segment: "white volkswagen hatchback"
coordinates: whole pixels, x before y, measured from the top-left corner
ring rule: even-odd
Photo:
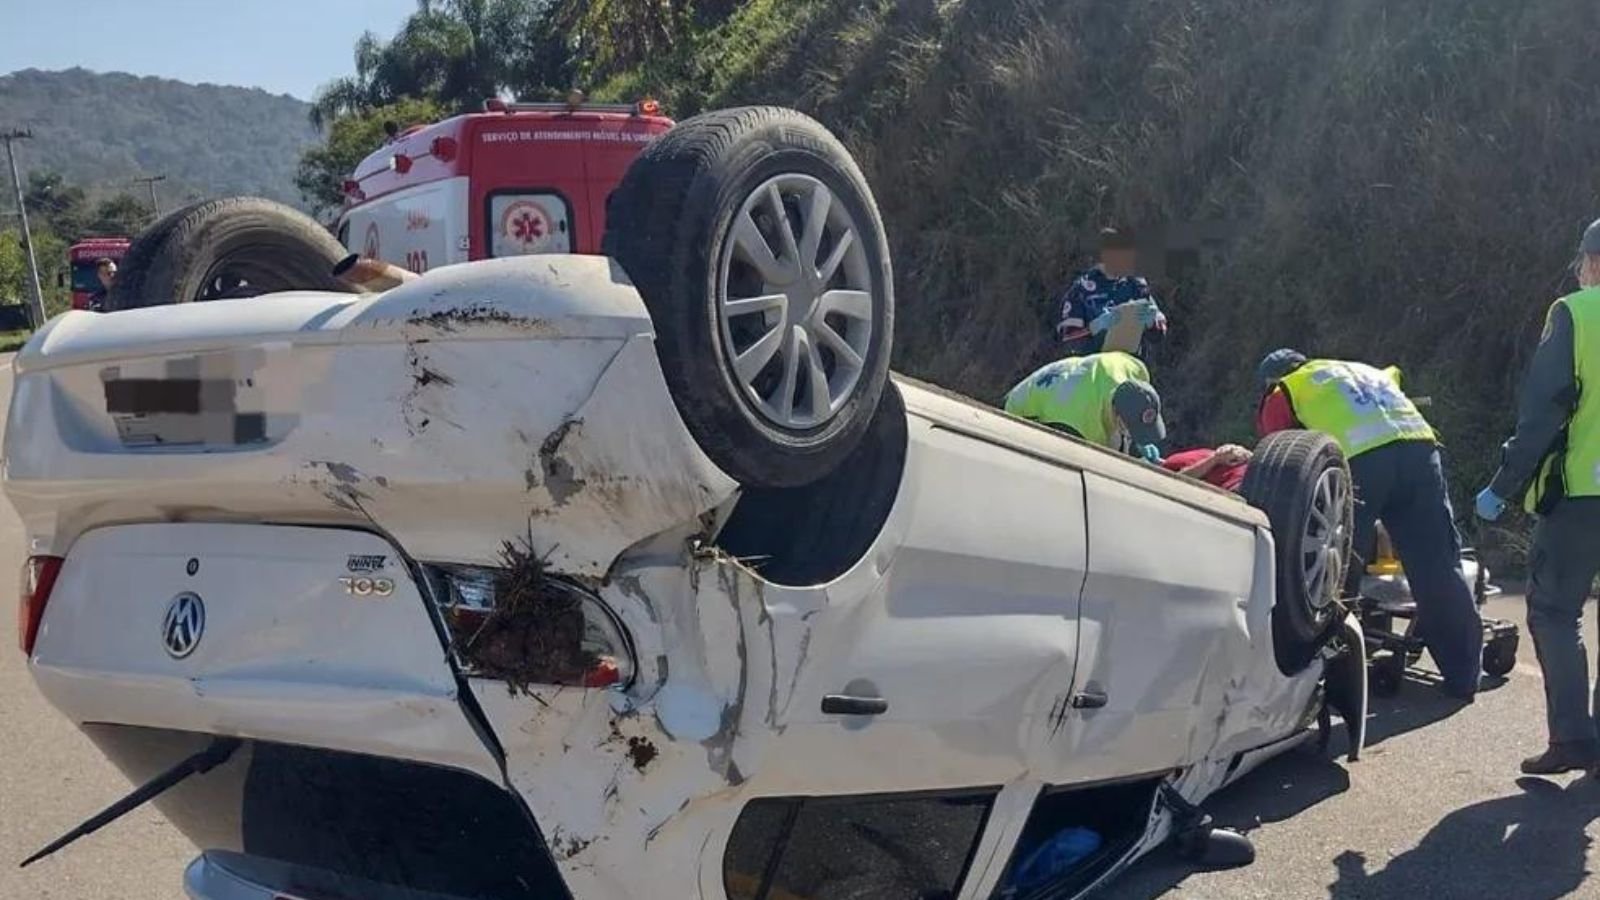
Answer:
[[[182,304],[197,283],[247,295],[283,272],[323,272],[341,251],[317,232],[262,230],[255,201],[213,201],[170,214],[132,248],[121,312],[67,314],[49,323],[20,354],[5,447],[5,489],[31,540],[22,637],[38,688],[141,787],[82,831],[150,798],[202,851],[185,876],[191,898],[666,898],[866,900],[1080,896],[1174,833],[1202,853],[1212,847],[1196,804],[1258,762],[1301,741],[1332,700],[1347,712],[1358,752],[1365,691],[1360,636],[1336,603],[1349,537],[1349,474],[1335,444],[1314,434],[1279,434],[1259,451],[1240,499],[888,373],[894,311],[887,240],[866,182],[841,145],[814,121],[784,109],[713,112],[681,124],[642,154],[611,200],[605,256],[496,259],[367,282],[387,289],[284,291],[247,299]],[[345,266],[355,281],[382,267]]]

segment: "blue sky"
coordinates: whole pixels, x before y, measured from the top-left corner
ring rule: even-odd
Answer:
[[[250,86],[309,100],[319,85],[353,70],[351,51],[357,36],[369,29],[387,38],[416,6],[416,0],[0,0],[0,73],[27,68],[58,70],[78,66],[97,71],[121,71],[198,82]]]

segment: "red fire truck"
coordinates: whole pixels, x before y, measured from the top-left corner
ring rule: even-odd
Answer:
[[[90,297],[101,288],[96,266],[99,259],[107,258],[120,263],[130,245],[130,239],[126,237],[93,237],[80,240],[68,249],[72,309],[83,309],[87,307]],[[68,279],[64,277],[59,281],[64,282]]]
[[[483,111],[395,132],[385,145],[365,159],[344,185],[346,204],[338,223],[340,241],[351,251],[420,272],[442,265],[492,257],[541,253],[599,253],[607,199],[642,146],[674,125],[653,100],[630,104],[588,104],[575,97],[569,103],[528,103],[488,100]]]

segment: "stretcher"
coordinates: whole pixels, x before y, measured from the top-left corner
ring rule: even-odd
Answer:
[[[1407,670],[1417,664],[1425,646],[1417,631],[1417,610],[1407,579],[1385,531],[1379,526],[1376,558],[1366,568],[1354,606],[1362,621],[1369,665],[1369,691],[1376,696],[1392,696],[1400,690]],[[1521,635],[1517,623],[1482,615],[1484,633],[1483,672],[1499,679],[1508,675],[1515,666]],[[1461,568],[1481,615],[1488,598],[1501,592],[1492,582],[1488,568],[1482,564],[1473,548],[1462,550]]]

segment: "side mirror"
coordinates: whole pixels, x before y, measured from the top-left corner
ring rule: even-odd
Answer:
[[[56,272],[56,286],[59,288],[65,288],[67,284],[66,279],[66,272]]]

